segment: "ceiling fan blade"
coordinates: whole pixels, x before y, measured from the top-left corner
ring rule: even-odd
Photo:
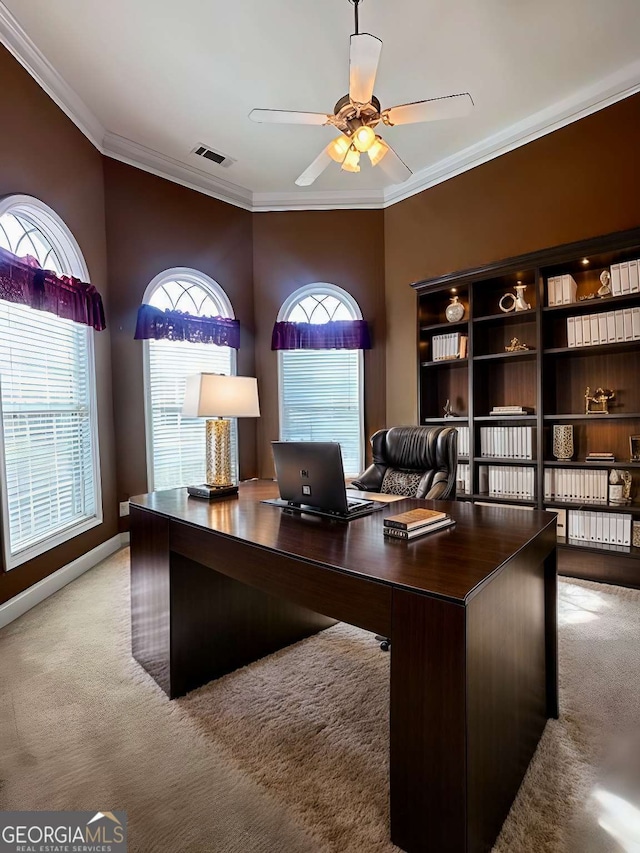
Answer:
[[[301,186],[308,186],[312,184],[328,166],[333,161],[328,152],[330,147],[334,143],[330,143],[303,172],[295,181],[296,185]]]
[[[383,119],[385,123],[391,126],[458,117],[468,115],[473,108],[474,104],[471,96],[466,93],[426,100],[393,107],[383,112]]]
[[[413,173],[397,154],[391,146],[385,141],[383,145],[388,149],[385,155],[378,161],[378,165],[393,182],[398,184],[407,180]]]
[[[372,99],[378,65],[382,48],[382,41],[376,37],[369,34],[355,34],[350,37],[350,73],[349,96],[353,102],[363,104],[369,103]]]
[[[295,124],[314,125],[324,125],[328,123],[331,116],[321,113],[282,110],[260,109],[254,109],[249,113],[249,118],[256,122]]]

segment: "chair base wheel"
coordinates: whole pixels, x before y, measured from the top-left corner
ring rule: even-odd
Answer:
[[[380,644],[380,649],[385,652],[389,651],[391,643],[390,639],[386,637],[380,635],[376,635],[375,638]]]

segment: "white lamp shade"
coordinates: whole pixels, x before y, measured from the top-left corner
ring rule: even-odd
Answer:
[[[188,417],[260,417],[257,379],[252,377],[230,376],[208,373],[201,373],[187,377],[182,415]]]

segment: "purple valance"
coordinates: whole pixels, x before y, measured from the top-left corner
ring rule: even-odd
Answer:
[[[105,329],[105,319],[103,305],[100,295],[94,286],[71,277],[61,276],[49,271],[41,269],[37,260],[30,256],[20,258],[4,249],[0,248],[0,299],[48,312],[63,318],[90,326],[99,331]]]
[[[287,322],[275,322],[272,337],[271,350],[313,349],[371,349],[368,325],[365,320],[353,320],[351,321],[332,321],[322,324]]]
[[[162,310],[143,303],[138,310],[135,339],[165,339],[175,341],[187,341],[195,343],[208,343],[240,349],[240,326],[237,320],[221,317],[201,317],[174,310]]]

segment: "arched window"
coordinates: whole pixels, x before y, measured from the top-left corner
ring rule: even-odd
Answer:
[[[232,375],[236,374],[236,354],[233,348],[211,344],[164,340],[144,340],[145,403],[148,485],[150,491],[174,488],[204,482],[206,463],[205,440],[205,421],[181,417],[186,376],[202,372]],[[142,301],[162,310],[176,310],[197,316],[219,316],[234,319],[234,313],[230,302],[220,285],[204,274],[192,269],[174,268],[161,273],[148,285]],[[237,471],[235,429],[232,435],[234,465]]]
[[[2,511],[6,567],[10,569],[102,522],[102,506],[99,470],[93,339],[93,330],[82,324],[0,299],[0,327],[1,437]],[[0,246],[19,257],[29,255],[37,259],[42,268],[87,281],[90,277],[79,246],[62,220],[49,207],[33,197],[13,195],[0,200]]]
[[[358,474],[363,467],[363,350],[327,349],[307,350],[283,350],[278,353],[280,429],[280,440],[338,441],[341,445],[345,473],[350,476]],[[362,320],[362,314],[357,303],[347,292],[332,284],[316,283],[299,288],[282,304],[277,321],[324,323],[334,320]]]

